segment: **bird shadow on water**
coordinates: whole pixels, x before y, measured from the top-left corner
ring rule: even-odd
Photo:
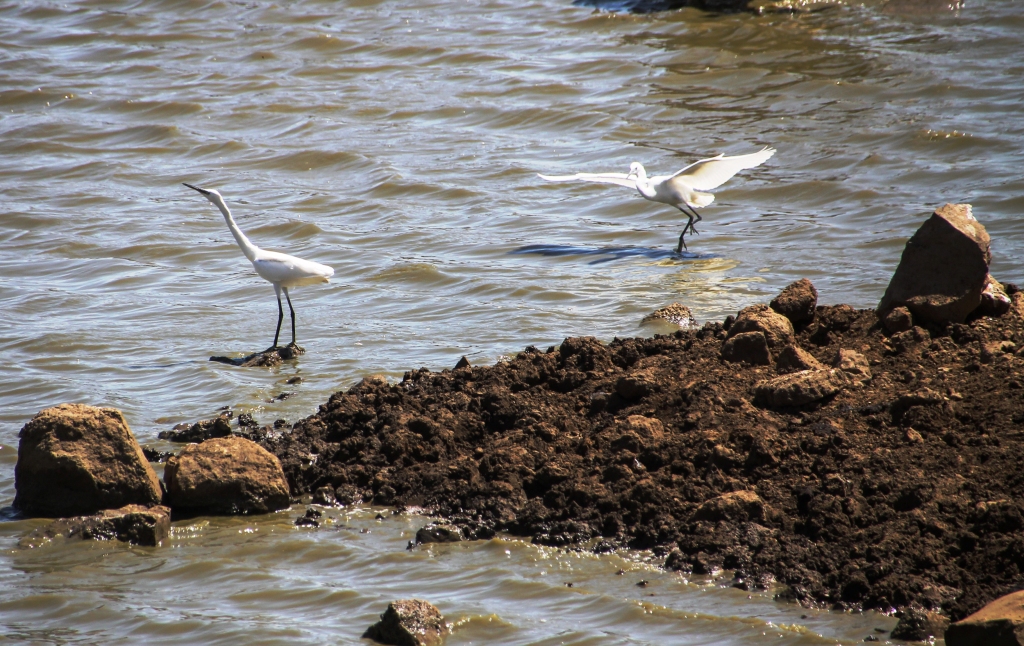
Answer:
[[[655,260],[683,260],[702,259],[716,257],[710,254],[702,254],[686,251],[679,253],[673,250],[631,246],[593,248],[565,245],[535,244],[521,247],[510,252],[510,254],[532,254],[546,256],[567,256],[572,255],[597,256],[587,264],[594,265],[625,259],[640,257]]]

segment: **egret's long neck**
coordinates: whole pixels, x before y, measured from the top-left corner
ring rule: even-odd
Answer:
[[[235,222],[229,209],[222,199],[219,199],[214,202],[222,213],[229,229],[243,253],[250,262],[255,260],[258,249],[244,234]]]
[[[649,198],[655,195],[656,191],[652,187],[645,171],[641,169],[637,172],[637,176],[635,180],[636,187],[639,193],[643,196]]]

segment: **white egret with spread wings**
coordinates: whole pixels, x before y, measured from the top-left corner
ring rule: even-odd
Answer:
[[[766,147],[756,153],[728,157],[723,154],[696,162],[673,174],[648,177],[642,164],[635,162],[631,164],[629,173],[579,173],[572,175],[553,176],[538,174],[542,178],[549,181],[583,181],[614,184],[635,189],[646,199],[675,207],[688,216],[688,221],[680,236],[676,252],[680,253],[686,247],[684,238],[687,232],[697,233],[694,225],[703,219],[695,210],[713,203],[714,195],[708,192],[722,185],[740,171],[758,166],[766,161],[776,152],[774,148]]]

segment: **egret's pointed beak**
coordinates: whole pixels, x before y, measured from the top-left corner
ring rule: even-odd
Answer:
[[[210,191],[197,187],[191,185],[186,183],[182,184],[196,191],[205,196],[206,196],[210,195]]]

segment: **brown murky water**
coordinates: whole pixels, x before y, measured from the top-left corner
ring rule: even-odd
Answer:
[[[924,0],[844,6],[804,15],[711,15],[692,10],[641,16],[603,12],[562,1],[163,2],[0,2],[0,497],[11,504],[18,429],[40,408],[68,400],[122,408],[143,444],[157,445],[156,432],[230,405],[265,422],[306,416],[333,391],[368,373],[451,367],[465,353],[475,364],[579,334],[636,336],[643,314],[676,300],[691,306],[700,319],[717,318],[772,295],[794,278],[811,277],[825,301],[873,306],[884,288],[905,241],[932,207],[967,200],[993,236],[996,277],[1024,281],[1024,118],[1024,21],[1011,0],[970,2],[955,12]],[[896,622],[884,616],[810,612],[703,580],[690,581],[653,569],[644,553],[597,556],[557,552],[509,540],[405,551],[422,518],[406,515],[376,521],[370,508],[330,512],[337,521],[316,531],[292,526],[299,509],[264,518],[209,519],[177,524],[170,545],[157,549],[73,543],[19,551],[16,539],[39,521],[0,522],[0,639],[28,643],[352,643],[392,597],[419,596],[434,601],[457,626],[449,643],[570,644],[850,644]],[[535,172],[625,171],[634,159],[661,173],[711,154],[751,152],[766,144],[779,149],[774,159],[721,188],[685,258],[671,254],[683,222],[679,214],[615,186],[543,184]],[[299,339],[309,354],[278,369],[238,369],[206,361],[211,354],[252,352],[270,344],[276,319],[273,290],[253,275],[216,211],[181,182],[220,189],[254,242],[333,265],[337,273],[329,285],[294,289]]]

